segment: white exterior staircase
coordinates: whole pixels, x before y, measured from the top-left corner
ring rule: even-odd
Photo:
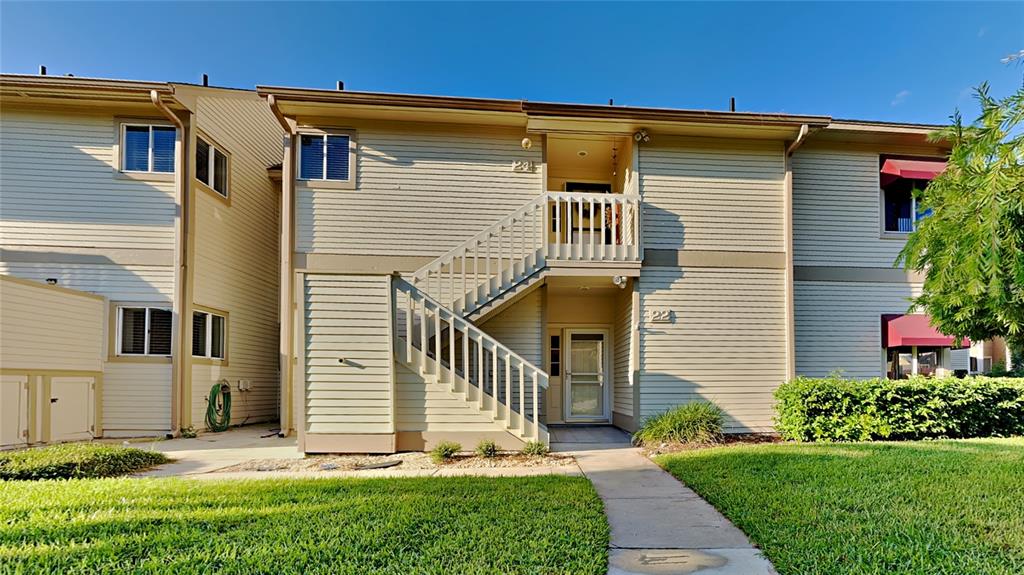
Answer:
[[[510,302],[539,284],[548,275],[551,263],[570,264],[638,262],[640,258],[640,205],[639,196],[615,194],[551,193],[540,195],[412,274],[411,282],[396,276],[392,281],[395,359],[422,376],[429,386],[444,385],[453,396],[475,406],[477,411],[522,440],[548,442],[547,428],[539,421],[541,395],[548,386],[548,374],[475,326],[472,322]]]

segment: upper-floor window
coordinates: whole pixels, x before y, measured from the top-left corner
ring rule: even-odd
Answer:
[[[156,125],[122,124],[121,144],[122,154],[121,161],[122,171],[134,172],[173,173],[175,161],[174,156],[176,133],[176,129],[170,126]]]
[[[889,158],[881,157],[880,179],[882,206],[882,229],[884,233],[902,234],[909,233],[915,230],[920,220],[930,214],[930,210],[919,211],[917,195],[925,189],[931,179],[945,168],[945,162],[938,160],[918,160]]]
[[[928,181],[910,180],[901,179],[888,186],[883,188],[884,204],[884,228],[885,232],[906,233],[914,231],[918,221],[929,213],[919,213],[917,207],[917,199],[914,192],[925,189]]]
[[[204,311],[194,311],[192,328],[193,332],[192,353],[194,357],[198,357],[218,359],[225,359],[227,328],[227,319],[225,315]]]
[[[352,182],[352,136],[347,134],[302,134],[300,138],[299,153],[299,178],[303,180],[314,180],[344,182]]]
[[[149,307],[118,307],[117,312],[117,355],[128,356],[171,356],[171,344],[172,314],[169,309]]]
[[[196,159],[195,178],[227,199],[228,196],[228,156],[221,150],[201,137],[196,137]]]

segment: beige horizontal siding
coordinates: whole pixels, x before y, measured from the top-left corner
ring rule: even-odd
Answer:
[[[920,294],[921,284],[842,282],[794,282],[794,298],[796,354],[796,370],[798,375],[821,377],[839,369],[847,377],[871,378],[882,376],[881,314],[906,313],[910,304],[908,299]]]
[[[475,402],[470,403],[466,401],[464,395],[450,392],[450,384],[428,383],[421,375],[396,362],[394,367],[396,379],[396,424],[399,431],[449,432],[458,431],[501,431],[503,427],[491,420],[490,416],[478,410]],[[464,446],[468,449],[474,446]]]
[[[104,434],[110,436],[143,435],[161,434],[170,431],[171,393],[171,364],[129,363],[104,363],[103,406]]]
[[[672,249],[752,251],[781,251],[784,247],[783,214],[784,168],[782,143],[776,142],[755,142],[660,137],[639,149],[640,186],[644,201],[643,226],[644,246],[648,248]]]
[[[629,417],[633,417],[633,387],[631,379],[631,366],[630,362],[632,334],[632,291],[623,289],[616,295],[613,354],[613,400],[612,411]]]
[[[13,369],[99,371],[102,367],[106,304],[103,300],[84,294],[78,295],[70,291],[49,288],[45,284],[31,285],[0,275],[0,368]]]
[[[793,155],[793,245],[795,265],[885,267],[890,268],[905,243],[902,239],[880,239],[879,154],[865,151],[806,147],[799,150]]]
[[[228,312],[228,365],[194,365],[192,371],[192,419],[198,428],[203,422],[211,386],[224,378],[233,387],[232,424],[276,420],[279,402],[278,353],[278,225],[280,196],[276,185],[268,179],[266,168],[280,161],[282,150],[282,130],[263,100],[251,93],[242,93],[232,96],[219,92],[197,98],[196,124],[203,133],[230,156],[230,206],[204,188],[196,190],[194,303],[198,305]],[[244,378],[251,383],[251,391],[239,391],[238,382]]]
[[[3,129],[0,133],[0,243],[6,247],[26,246],[122,248],[128,245],[138,248],[169,249],[173,247],[175,205],[172,181],[144,181],[119,177],[113,144],[118,136],[113,115],[4,110],[1,114]]]
[[[313,183],[297,186],[297,250],[306,252],[379,255],[439,255],[494,222],[541,193],[543,186],[540,168],[532,173],[517,173],[512,170],[514,160],[541,161],[541,145],[524,152],[520,144],[525,133],[514,131],[479,133],[427,130],[410,125],[406,130],[359,130],[355,190],[318,187]]]
[[[714,401],[726,411],[728,431],[763,431],[771,429],[773,412],[772,392],[786,378],[784,277],[781,270],[644,267],[639,282],[641,313],[640,346],[640,396],[641,418],[680,404],[700,400]],[[673,318],[672,323],[651,323],[647,314],[656,309],[669,310]]]
[[[306,275],[305,284],[305,307],[304,328],[305,340],[306,430],[310,433],[391,433],[395,430],[392,409],[392,343],[389,336],[390,308],[390,276],[375,276]],[[342,357],[347,361],[344,365],[339,362]]]
[[[169,305],[172,300],[174,283],[173,266],[155,266],[108,264],[69,264],[0,262],[0,274],[6,274],[43,283],[49,278],[57,278],[59,286],[102,295],[112,301],[147,302],[163,302]]]

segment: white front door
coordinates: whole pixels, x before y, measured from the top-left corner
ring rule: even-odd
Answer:
[[[603,330],[579,330],[571,329],[566,331],[564,383],[565,387],[565,420],[578,422],[585,421],[608,422],[607,373],[607,351],[608,333]]]

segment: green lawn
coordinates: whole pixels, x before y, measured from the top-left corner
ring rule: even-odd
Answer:
[[[806,574],[1024,574],[1024,438],[891,443],[809,444],[774,444],[714,448],[658,457],[659,463],[713,504],[750,536],[783,575]]]
[[[547,573],[604,574],[609,533],[601,502],[585,478],[552,476],[525,478],[412,478],[408,479],[203,481],[172,479],[110,479],[0,483],[0,573],[326,573],[338,574],[395,573]]]

